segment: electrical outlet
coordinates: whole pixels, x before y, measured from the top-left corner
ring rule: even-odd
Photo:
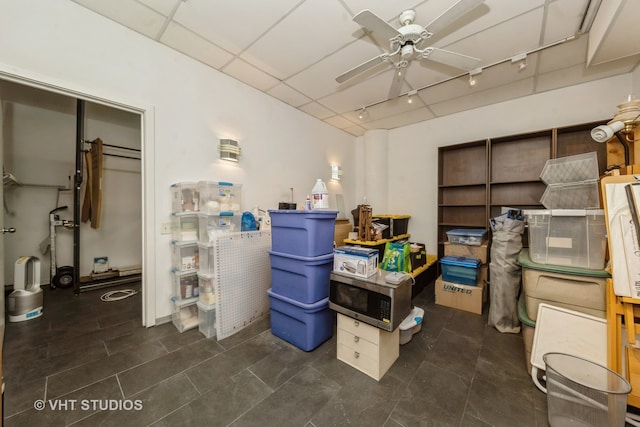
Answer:
[[[170,223],[162,223],[161,226],[161,234],[171,234],[172,232],[172,223],[168,222]]]

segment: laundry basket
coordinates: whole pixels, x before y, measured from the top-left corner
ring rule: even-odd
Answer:
[[[630,384],[618,374],[601,365],[582,358],[563,353],[546,353],[543,357],[546,367],[547,402],[548,406],[548,420],[551,427],[571,426],[575,427],[586,426],[598,427],[602,426],[623,427],[625,423],[627,396],[631,389]]]

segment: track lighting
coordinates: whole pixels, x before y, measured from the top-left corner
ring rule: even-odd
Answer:
[[[364,107],[359,111],[358,118],[361,120],[367,120],[369,116],[368,112],[366,109],[366,107]]]
[[[469,73],[469,84],[471,87],[475,86],[477,82],[475,76],[480,74],[481,72],[482,74],[482,68],[476,68],[478,69],[471,70]]]
[[[408,104],[412,104],[413,102],[413,97],[417,94],[417,90],[412,90],[407,93],[408,97],[407,102]]]
[[[524,53],[515,56],[511,58],[511,63],[514,64],[518,64],[518,70],[520,71],[524,70],[527,66],[527,55],[528,54]]]

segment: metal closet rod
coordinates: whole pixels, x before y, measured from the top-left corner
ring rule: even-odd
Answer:
[[[577,38],[577,35],[573,35],[557,41],[556,41],[532,50],[519,54],[520,55],[528,55],[542,51],[547,49],[573,40]],[[422,90],[448,82],[469,74],[469,70],[468,72],[461,73],[455,76],[415,89],[400,95],[398,97],[411,94],[415,94]],[[478,67],[479,69],[483,70],[505,63],[509,62],[518,55],[501,60],[482,67]],[[388,101],[388,98],[362,107],[355,111],[356,113],[368,108],[381,104]]]
[[[101,145],[105,146],[120,149],[133,151],[140,152],[142,151],[139,149],[132,148],[109,144],[103,142],[103,144]],[[84,140],[86,141],[82,141],[86,143],[92,143],[90,144],[96,143],[97,139],[96,140],[90,141]]]
[[[139,157],[135,157],[117,154],[107,153],[103,152],[103,155],[108,156],[121,158],[137,160],[141,160],[141,158]],[[132,148],[119,146],[110,144],[103,143],[102,145],[108,147],[110,147],[118,149],[128,150],[136,152],[141,152],[141,150],[139,149]],[[96,142],[96,140],[90,141],[86,141],[85,139],[84,143],[87,143],[92,144]],[[82,151],[86,151],[88,150],[84,150]]]

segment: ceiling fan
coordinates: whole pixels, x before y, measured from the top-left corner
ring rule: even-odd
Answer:
[[[397,29],[392,26],[369,10],[363,10],[354,16],[353,20],[379,40],[389,40],[389,51],[375,57],[347,71],[336,78],[337,83],[342,83],[386,61],[398,71],[394,75],[388,97],[390,100],[400,95],[406,69],[412,60],[421,60],[426,59],[445,64],[459,69],[468,70],[473,69],[480,60],[473,57],[429,46],[423,48],[422,46],[426,40],[483,2],[485,0],[459,0],[448,9],[430,23],[424,27],[414,23],[416,15],[415,10],[406,10],[400,14],[399,19],[402,26]]]

